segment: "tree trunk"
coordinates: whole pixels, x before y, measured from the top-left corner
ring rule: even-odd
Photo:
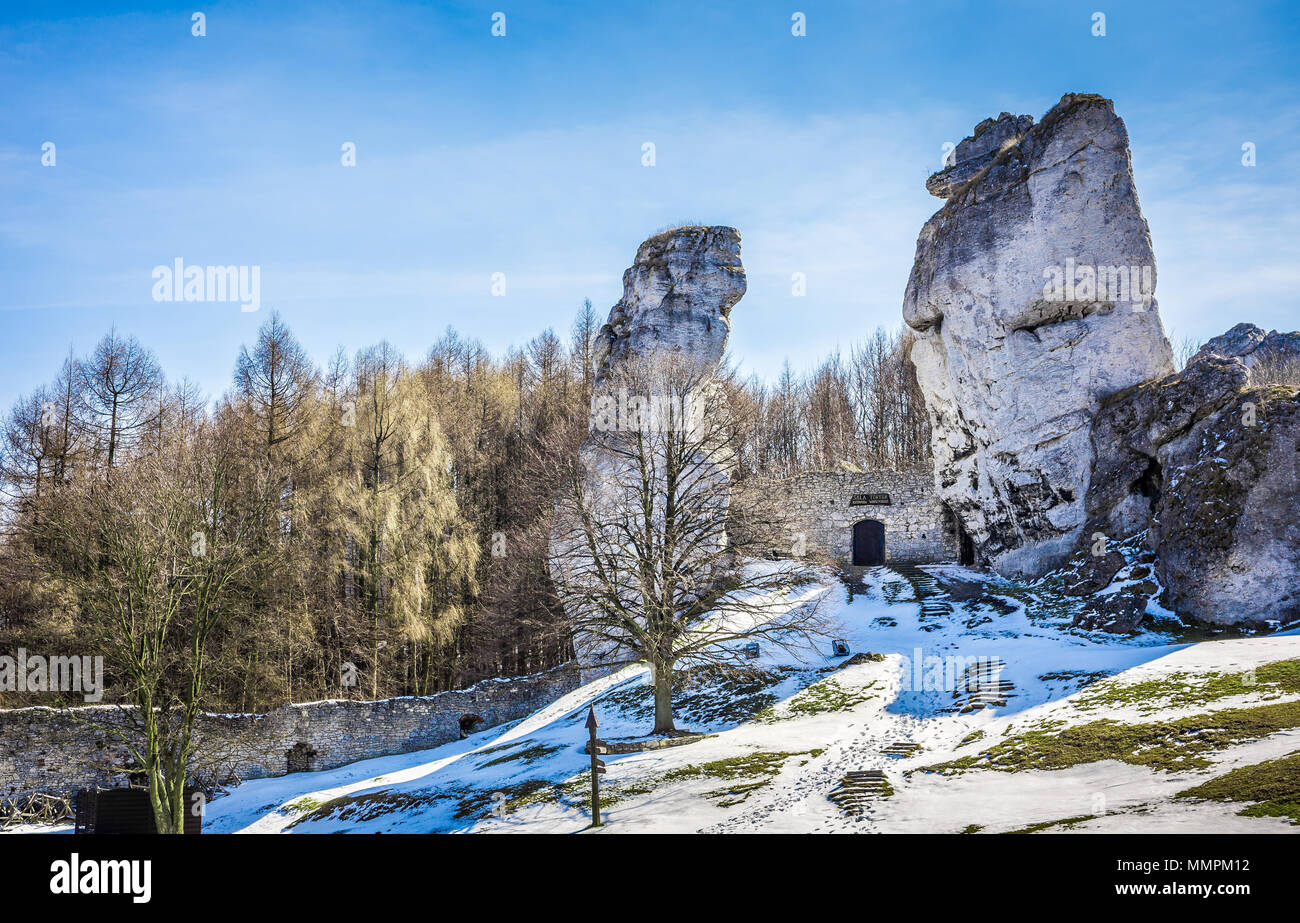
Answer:
[[[655,716],[653,733],[658,734],[675,731],[672,708],[672,672],[671,665],[662,663],[654,663],[652,668],[654,687]]]
[[[184,776],[182,772],[179,783],[173,778],[168,778],[160,767],[148,773],[148,790],[157,832],[164,835],[176,835],[184,833]],[[179,784],[180,791],[176,790]]]

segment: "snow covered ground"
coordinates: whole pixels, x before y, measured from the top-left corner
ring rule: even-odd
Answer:
[[[1300,729],[1292,725],[1201,750],[1188,766],[1147,766],[1116,758],[1076,762],[1063,768],[999,771],[976,764],[939,771],[914,771],[980,753],[999,743],[1102,721],[1138,725],[1296,701],[1300,690],[1268,681],[1267,665],[1300,657],[1298,633],[1190,643],[1157,631],[1126,637],[1070,630],[1068,616],[1012,585],[955,566],[924,568],[947,588],[966,589],[919,604],[911,582],[887,567],[869,569],[855,586],[828,574],[820,584],[794,593],[789,606],[815,595],[853,653],[876,652],[885,657],[844,666],[827,641],[786,650],[765,644],[751,676],[737,677],[701,669],[678,691],[677,726],[711,735],[690,745],[605,758],[603,826],[588,832],[1000,832],[1040,825],[1048,831],[1300,832],[1286,816],[1241,816],[1242,802],[1174,798],[1175,794],[1236,769],[1300,752]],[[209,803],[204,832],[580,832],[590,828],[586,718],[594,704],[605,741],[642,736],[651,728],[652,701],[646,668],[633,666],[577,689],[524,720],[427,751],[364,761],[334,770],[247,782]],[[978,658],[1003,665],[995,677],[1013,686],[1003,703],[964,713],[963,670]],[[867,800],[861,813],[848,813],[830,798],[849,772],[884,770],[887,791]],[[1201,694],[1199,683],[1263,667],[1259,684]],[[901,742],[920,746],[909,755],[888,755],[885,749]]]

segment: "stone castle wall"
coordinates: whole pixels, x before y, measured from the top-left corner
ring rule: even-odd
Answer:
[[[728,532],[742,545],[753,543],[752,550],[778,557],[827,556],[843,564],[851,563],[853,524],[869,518],[883,523],[885,534],[885,559],[887,563],[933,563],[959,560],[961,544],[956,520],[937,496],[931,472],[875,471],[859,472],[811,472],[784,479],[755,479],[735,485],[732,494],[733,512]],[[889,503],[853,503],[854,499],[884,499],[878,495],[888,495]]]
[[[461,738],[461,718],[476,719],[475,730],[522,718],[579,686],[578,670],[563,667],[531,676],[485,680],[470,688],[421,697],[405,697],[373,701],[335,700],[286,705],[264,714],[207,714],[201,718],[196,736],[198,755],[191,767],[202,780],[226,781],[282,775],[290,771],[330,769],[363,759],[428,749]],[[0,711],[0,799],[40,792],[63,795],[85,787],[126,786],[132,761],[128,748],[113,732],[133,723],[133,712],[113,705],[68,709],[33,707]]]

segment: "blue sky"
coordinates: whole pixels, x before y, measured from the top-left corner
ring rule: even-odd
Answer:
[[[1242,320],[1287,330],[1300,326],[1300,64],[1300,5],[1293,3],[931,2],[491,3],[212,4],[140,8],[112,4],[3,4],[0,33],[0,405],[50,379],[70,347],[82,354],[112,325],[153,347],[171,378],[190,377],[214,397],[227,387],[239,345],[277,308],[317,359],[386,338],[417,360],[450,324],[499,353],[550,326],[563,334],[586,296],[603,316],[621,294],[621,275],[645,236],[682,220],[740,228],[750,291],[734,310],[731,352],[744,368],[772,378],[787,357],[799,369],[885,325],[895,326],[919,228],[940,204],[922,188],[947,143],[960,141],[979,120],[1004,110],[1040,117],[1065,91],[1094,91],[1113,98],[1130,131],[1139,196],[1153,232],[1162,316],[1173,334],[1205,339]],[[260,265],[262,310],[244,314],[237,304],[153,302],[151,270],[180,257],[188,264]],[[807,275],[807,297],[790,296],[791,272]],[[206,13],[206,37],[190,35],[194,9]],[[806,13],[807,36],[790,35],[793,11]],[[341,144],[356,143],[357,166],[341,166]],[[506,13],[506,36],[491,36],[493,12]],[[56,166],[41,166],[43,142],[56,143]],[[1256,144],[1257,166],[1242,166],[1242,143]],[[1093,11],[1106,13],[1106,36],[1092,36]],[[656,144],[656,166],[641,165],[644,142]],[[505,297],[490,294],[495,272],[505,273]]]

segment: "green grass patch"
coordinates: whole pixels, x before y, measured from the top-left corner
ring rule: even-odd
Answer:
[[[1278,759],[1238,768],[1193,788],[1179,792],[1175,797],[1182,798],[1237,802],[1256,802],[1238,813],[1243,816],[1260,817],[1286,817],[1294,824],[1300,824],[1300,751]]]
[[[825,751],[819,750],[790,752],[757,751],[729,758],[684,766],[646,777],[622,780],[602,779],[600,790],[602,809],[629,799],[653,793],[665,784],[698,780],[715,779],[736,783],[704,793],[724,807],[742,803],[752,794],[769,784],[779,773],[788,759],[795,756],[816,757]],[[550,802],[567,802],[585,807],[590,799],[590,774],[583,772],[562,783],[538,781],[524,782],[508,791],[503,810],[509,813],[528,805]],[[492,804],[492,792],[476,793],[461,804],[467,815]]]
[[[871,691],[878,685],[874,682],[864,686],[846,687],[835,679],[829,678],[812,684],[779,706],[766,709],[756,716],[756,720],[767,723],[828,713],[846,711],[878,696]]]
[[[536,744],[513,754],[507,754],[499,756],[480,765],[478,769],[482,770],[493,766],[518,761],[528,765],[563,749],[561,745],[549,746],[541,744]]]
[[[344,796],[319,803],[287,825],[287,829],[306,822],[332,819],[357,823],[395,812],[423,808],[449,796],[445,794],[393,792],[382,791],[365,794]],[[311,800],[299,798],[298,802]]]
[[[1060,729],[1027,729],[980,753],[915,770],[948,774],[973,769],[987,769],[1010,772],[1032,769],[1052,770],[1109,759],[1165,771],[1209,768],[1209,754],[1240,742],[1259,738],[1300,725],[1300,701],[1243,708],[1227,709],[1164,722],[1126,724],[1107,719]]]
[[[629,798],[652,793],[662,785],[699,780],[717,779],[733,783],[704,793],[706,797],[716,800],[720,807],[729,807],[742,803],[754,793],[767,786],[781,771],[788,759],[797,756],[808,756],[814,758],[825,751],[817,749],[808,751],[756,751],[729,758],[684,766],[645,778],[614,782],[611,786],[602,786],[602,805],[606,804],[605,793],[610,795],[610,804]]]
[[[723,666],[710,666],[675,673],[672,697],[674,717],[685,725],[697,724],[740,723],[750,720],[775,704],[778,698],[770,689],[786,680],[782,673],[758,669],[741,669]],[[641,681],[635,681],[605,694],[597,704],[617,709],[630,719],[651,721],[654,714],[653,687]]]
[[[488,789],[476,790],[467,793],[463,792],[454,816],[460,819],[482,814],[500,805],[502,810],[508,813],[525,804],[554,800],[556,784],[543,779],[530,779],[509,785],[501,785]]]
[[[1083,822],[1094,819],[1095,815],[1085,815],[1033,824],[1026,827],[1006,832],[1010,834],[1032,834],[1055,827],[1071,828]]]
[[[1300,692],[1300,658],[1262,664],[1254,670],[1238,673],[1176,674],[1135,683],[1124,684],[1112,679],[1092,686],[1087,693],[1075,700],[1076,707],[1085,710],[1122,706],[1133,706],[1145,713],[1205,704],[1220,699],[1239,695],[1262,694],[1265,698]]]

